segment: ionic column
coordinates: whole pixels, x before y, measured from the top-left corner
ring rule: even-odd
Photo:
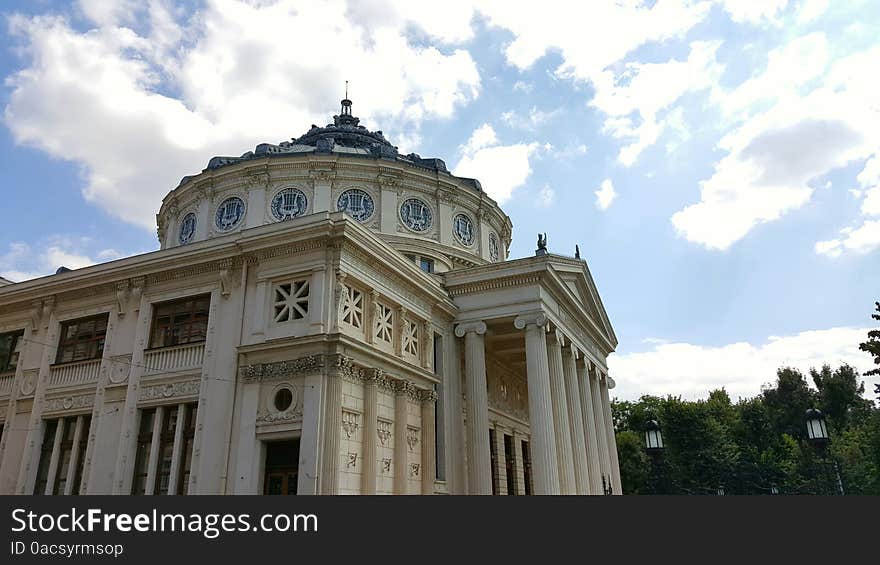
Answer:
[[[577,350],[572,343],[571,345],[563,350],[563,366],[566,384],[568,407],[571,427],[570,431],[572,442],[575,478],[577,494],[582,495],[589,494],[589,473],[588,469],[583,419],[576,367]]]
[[[601,478],[605,477],[605,485],[606,489],[611,486],[610,467],[610,458],[608,450],[608,438],[605,428],[604,410],[602,403],[602,397],[599,384],[599,376],[597,370],[593,369],[590,373],[589,379],[592,399],[593,414],[596,432],[600,466],[601,471],[600,484],[601,485]],[[604,494],[601,490],[600,485],[600,493]]]
[[[489,440],[488,399],[486,372],[484,335],[487,328],[484,322],[478,321],[458,325],[455,330],[455,336],[465,338],[465,369],[467,412],[467,457],[469,494],[492,495],[491,473],[491,460]]]
[[[622,490],[620,478],[615,435],[609,395],[609,389],[613,387],[613,381],[605,374],[600,384],[602,395],[602,399],[606,433],[608,437],[607,441],[609,454],[609,458],[610,474],[613,486],[613,494],[622,494]]]
[[[553,416],[557,454],[559,466],[560,494],[576,494],[576,488],[572,450],[571,429],[566,396],[565,381],[562,356],[562,345],[565,337],[557,330],[547,334],[548,358]]]
[[[525,330],[529,414],[530,418],[531,438],[530,446],[534,492],[539,495],[558,494],[560,490],[551,396],[547,349],[544,328],[548,320],[543,313],[518,316],[514,322],[516,328]]]
[[[395,405],[394,428],[394,463],[393,492],[397,495],[407,494],[407,399],[408,389],[411,385],[408,381],[401,380],[396,383],[394,394]]]
[[[383,378],[381,370],[375,369],[365,375],[364,386],[364,428],[362,436],[363,446],[363,464],[361,494],[372,495],[376,494],[377,464],[378,460],[376,443],[378,435],[377,425],[378,407],[377,380]]]
[[[585,432],[584,436],[587,455],[587,461],[589,473],[590,494],[602,494],[600,457],[590,382],[590,361],[585,358],[582,363],[578,365],[579,388],[582,414]]]
[[[341,375],[330,372],[325,376],[325,386],[326,398],[325,402],[323,454],[321,476],[321,494],[333,495],[338,493],[338,476],[341,424],[342,390]]]
[[[422,495],[430,495],[434,493],[434,483],[436,475],[436,446],[435,441],[436,437],[435,426],[435,408],[437,397],[436,391],[431,390],[422,391],[421,398],[422,444]]]

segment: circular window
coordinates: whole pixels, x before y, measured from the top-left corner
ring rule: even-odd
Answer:
[[[273,198],[271,202],[271,211],[274,217],[278,220],[285,220],[295,218],[304,214],[306,210],[307,202],[307,198],[303,192],[295,188],[287,188],[278,192]]]
[[[245,205],[242,199],[238,197],[230,197],[223,201],[218,208],[215,215],[215,225],[218,230],[223,232],[232,230],[240,223],[244,216]]]
[[[292,391],[288,388],[281,388],[275,393],[274,402],[275,407],[279,412],[283,412],[289,409],[292,404],[293,398]]]
[[[431,210],[425,202],[416,198],[409,198],[402,203],[400,210],[401,219],[405,226],[414,231],[421,232],[428,230],[431,227],[433,218]]]
[[[372,197],[364,191],[359,189],[350,189],[342,193],[339,197],[337,203],[338,210],[346,212],[354,219],[360,222],[363,222],[372,216],[374,209],[374,203]]]
[[[490,233],[489,237],[488,248],[490,260],[493,262],[497,262],[499,258],[499,247],[497,237],[494,233]]]
[[[466,214],[458,214],[454,217],[453,224],[454,235],[459,239],[460,242],[466,246],[471,246],[475,240],[474,225],[471,219]]]
[[[183,217],[179,232],[179,244],[186,244],[192,241],[195,234],[197,219],[195,213],[189,212]]]

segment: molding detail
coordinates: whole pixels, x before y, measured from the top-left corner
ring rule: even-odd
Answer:
[[[420,467],[421,467],[419,463],[412,463],[410,466],[410,477],[415,477],[419,476],[420,471]]]
[[[243,382],[256,382],[309,375],[321,372],[325,366],[326,356],[322,354],[318,354],[297,359],[268,363],[258,363],[244,366],[240,368],[239,375]]]
[[[360,414],[356,412],[344,409],[342,411],[342,427],[347,439],[351,439],[352,435],[360,428]]]
[[[88,395],[70,396],[59,398],[48,399],[45,404],[44,409],[45,412],[55,412],[93,407],[94,403],[94,394],[86,394]]]
[[[392,435],[392,422],[389,420],[381,418],[377,418],[377,434],[381,445],[385,446],[388,441]]]
[[[23,371],[20,387],[21,396],[29,396],[33,394],[36,388],[39,371],[38,367],[33,369],[28,369]]]
[[[172,398],[198,395],[200,388],[200,380],[182,381],[181,382],[160,384],[148,386],[141,388],[139,399],[143,401]]]
[[[132,356],[131,354],[110,357],[110,361],[111,365],[109,369],[109,381],[114,384],[119,384],[125,382],[128,378],[130,371]]]
[[[420,428],[409,426],[407,428],[407,435],[406,440],[409,447],[409,451],[414,451],[416,445],[420,444],[420,438],[421,432]]]

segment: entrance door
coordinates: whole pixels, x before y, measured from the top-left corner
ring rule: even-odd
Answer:
[[[297,490],[299,451],[299,439],[267,443],[264,484],[264,494],[271,495],[295,495]]]

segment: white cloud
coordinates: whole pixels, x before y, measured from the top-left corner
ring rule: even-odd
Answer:
[[[814,21],[824,14],[829,5],[829,0],[803,0],[797,10],[796,22],[800,24],[805,24]]]
[[[590,103],[607,115],[604,128],[613,137],[630,142],[621,148],[617,159],[626,166],[632,166],[645,148],[655,143],[667,125],[685,130],[681,113],[666,112],[685,94],[712,88],[717,83],[723,68],[716,62],[715,55],[721,42],[691,42],[688,58],[682,61],[673,59],[663,63],[626,63],[622,73],[605,70],[595,78],[596,95]],[[662,113],[668,113],[672,123],[668,124],[658,116]]]
[[[777,23],[778,21],[777,17],[785,8],[788,4],[788,0],[721,0],[724,8],[734,22],[741,23],[759,24],[764,22]]]
[[[7,252],[0,255],[0,275],[15,282],[19,282],[55,273],[58,268],[63,266],[69,269],[77,269],[101,262],[120,258],[125,255],[113,249],[98,249],[92,258],[89,249],[94,247],[94,243],[90,238],[53,235],[45,238],[34,245],[19,241],[10,243]]]
[[[563,109],[559,108],[554,110],[546,111],[540,110],[536,107],[532,106],[528,113],[524,115],[511,111],[505,112],[501,114],[502,121],[509,127],[531,131],[535,131],[548,123],[561,113]]]
[[[743,121],[723,137],[717,146],[728,154],[717,162],[712,177],[701,182],[700,202],[690,205],[672,215],[672,222],[679,234],[710,249],[723,250],[742,238],[758,224],[775,220],[809,201],[813,192],[810,181],[842,166],[874,154],[880,146],[880,110],[874,101],[875,84],[864,75],[872,60],[880,55],[880,47],[840,59],[828,65],[827,43],[821,33],[794,40],[769,54],[767,70],[730,92],[716,95],[723,109]],[[751,115],[756,107],[766,108],[760,113]]]
[[[270,3],[239,0],[208,0],[195,20],[186,23],[160,0],[137,4],[136,8],[91,0],[79,4],[95,28],[80,32],[59,16],[10,17],[11,32],[21,41],[25,67],[6,79],[10,93],[4,119],[16,142],[38,148],[54,157],[74,161],[83,167],[86,199],[120,218],[152,230],[161,198],[185,175],[198,172],[212,155],[238,155],[262,142],[275,142],[305,133],[311,123],[326,123],[342,94],[344,80],[350,80],[355,109],[364,123],[415,141],[420,123],[427,118],[449,118],[457,108],[478,96],[481,81],[475,63],[465,50],[411,44],[408,33],[412,26],[446,42],[470,38],[471,7],[465,2],[452,2],[441,11],[419,11],[403,2],[384,2],[391,8],[371,12],[377,16],[366,23],[349,12],[364,5],[342,1],[302,4],[288,0]],[[138,19],[140,33],[123,26],[132,16]]]
[[[708,392],[714,389],[724,387],[733,398],[758,395],[763,384],[775,382],[775,373],[778,368],[789,366],[805,371],[826,363],[834,366],[847,363],[863,372],[872,367],[870,357],[858,350],[858,344],[865,339],[868,328],[841,327],[822,330],[805,331],[789,336],[771,336],[764,343],[754,344],[740,342],[719,346],[706,346],[680,342],[658,343],[650,351],[627,354],[612,354],[608,360],[610,373],[617,383],[614,395],[627,399],[634,399],[644,394],[665,396],[671,394],[693,399],[707,396]]]
[[[820,241],[815,244],[815,251],[819,254],[834,258],[840,257],[845,252],[851,252],[865,254],[880,248],[880,220],[865,220],[858,228],[847,227],[840,230],[841,238]]]
[[[610,179],[605,179],[601,184],[599,189],[593,192],[596,196],[596,206],[601,210],[607,210],[615,199],[617,195]]]
[[[461,147],[462,157],[453,169],[455,175],[465,177],[475,178],[479,180],[485,192],[501,205],[511,197],[514,190],[525,183],[532,171],[530,159],[541,146],[536,142],[525,143],[521,142],[510,145],[501,145],[493,128],[488,124],[483,124],[474,131],[468,141]]]
[[[555,191],[548,185],[544,185],[539,192],[537,202],[542,207],[550,207],[555,201]]]

